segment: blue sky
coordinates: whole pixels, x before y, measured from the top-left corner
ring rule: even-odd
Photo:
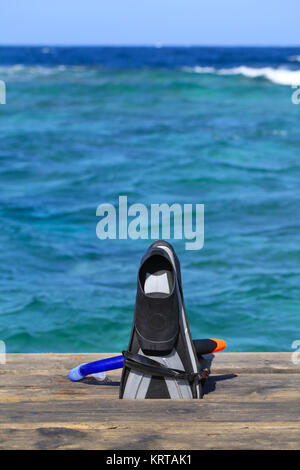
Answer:
[[[151,45],[160,43],[164,45],[180,44],[185,45],[300,45],[300,0],[83,0],[2,0],[0,10],[0,44],[65,45]]]

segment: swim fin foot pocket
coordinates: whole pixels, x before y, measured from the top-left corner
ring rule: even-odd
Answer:
[[[120,387],[120,398],[137,399],[155,398],[184,399],[202,398],[203,394],[202,390],[208,371],[200,368],[196,350],[190,332],[184,304],[181,279],[180,264],[172,245],[164,241],[156,241],[148,249],[142,259],[138,274],[136,301],[133,325],[128,350],[123,352],[124,362]]]

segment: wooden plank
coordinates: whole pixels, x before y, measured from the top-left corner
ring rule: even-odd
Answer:
[[[223,352],[213,355],[207,355],[208,360],[214,355],[212,362],[212,373],[262,373],[300,373],[300,364],[293,364],[291,360],[291,352],[274,353],[270,352],[262,353],[230,353]],[[60,374],[66,374],[67,371],[81,363],[97,360],[108,357],[119,355],[121,353],[100,353],[68,354],[45,353],[41,354],[7,354],[7,363],[4,365],[0,365],[0,381],[2,375],[21,373],[32,373],[39,372],[46,375],[55,373]]]
[[[212,372],[220,374],[230,371],[237,374],[242,373],[264,374],[271,373],[291,373],[300,374],[300,364],[294,364],[292,361],[292,353],[288,352],[272,353],[268,352],[260,353],[224,353],[215,353],[212,365]]]
[[[180,422],[204,420],[210,422],[299,422],[300,400],[254,401],[229,401],[187,400],[112,400],[108,398],[104,398],[100,395],[98,399],[88,398],[83,401],[74,400],[72,396],[61,400],[10,402],[0,404],[0,423],[31,422],[70,422],[74,420],[80,422],[98,421],[143,422],[148,423],[167,422],[172,419]]]
[[[33,375],[26,377],[16,375],[8,376],[5,385],[0,385],[0,402],[13,403],[31,401],[46,401],[50,400],[61,401],[69,398],[78,402],[83,402],[90,399],[97,400],[101,399],[118,400],[120,374],[116,374],[110,376],[105,383],[97,382],[93,377],[87,378],[80,382],[72,383],[64,376],[58,376],[48,377],[44,375]],[[220,401],[224,402],[241,401],[273,401],[288,400],[295,401],[299,398],[300,380],[300,374],[265,374],[259,374],[255,376],[251,374],[223,374],[210,376],[204,388],[204,401]]]
[[[7,426],[0,425],[0,449],[99,449],[127,450],[143,449],[158,450],[225,449],[299,449],[299,424],[283,422],[269,423],[224,423],[196,422],[192,420],[181,424],[170,420],[165,423],[158,423],[154,425],[147,423],[93,422],[89,421],[79,423],[75,421],[67,423],[63,422],[49,423],[39,422],[28,424],[11,424]]]

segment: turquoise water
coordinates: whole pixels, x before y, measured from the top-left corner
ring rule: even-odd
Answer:
[[[292,87],[270,80],[270,70],[262,72],[262,67],[277,71],[280,61],[274,52],[264,51],[260,62],[244,51],[239,63],[239,52],[233,63],[217,58],[213,63],[197,58],[175,60],[178,54],[170,50],[155,64],[143,63],[141,50],[127,53],[122,63],[89,63],[73,60],[44,63],[34,56],[30,63],[22,63],[18,54],[33,57],[21,48],[0,53],[0,79],[5,80],[7,88],[7,105],[0,105],[0,183],[0,249],[1,253],[0,302],[0,339],[6,341],[7,352],[75,352],[120,351],[127,346],[132,322],[138,265],[141,257],[151,240],[99,240],[96,236],[96,207],[103,202],[117,203],[119,194],[127,194],[129,203],[201,203],[205,204],[205,244],[201,251],[186,251],[183,240],[172,241],[181,261],[185,299],[193,338],[219,337],[227,339],[229,351],[290,351],[292,341],[299,338],[300,276],[300,106],[291,103]],[[300,66],[295,58],[288,70],[276,76],[279,81],[290,81]],[[300,55],[299,51],[279,51],[287,57]],[[251,77],[251,72],[259,69],[257,77]],[[232,67],[248,66],[240,71]]]

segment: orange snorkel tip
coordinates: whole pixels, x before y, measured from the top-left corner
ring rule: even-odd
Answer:
[[[221,351],[225,349],[227,344],[225,340],[221,339],[210,338],[211,340],[215,342],[217,346],[216,347],[212,352],[213,353]]]

